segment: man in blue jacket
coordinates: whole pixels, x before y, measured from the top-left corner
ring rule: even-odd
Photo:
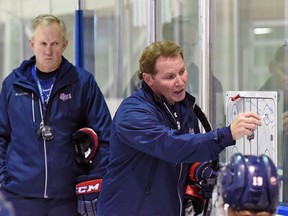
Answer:
[[[139,61],[140,65],[139,77],[142,81],[142,87],[121,103],[115,115],[111,128],[110,159],[106,174],[103,180],[101,191],[98,201],[98,216],[155,216],[174,216],[183,214],[183,203],[186,181],[191,163],[198,161],[202,162],[216,159],[221,151],[227,147],[235,144],[235,140],[247,135],[251,135],[256,128],[261,125],[260,117],[254,113],[241,113],[230,126],[218,129],[204,134],[200,133],[197,116],[194,112],[195,98],[185,91],[188,73],[184,63],[182,49],[171,41],[158,41],[145,48]]]
[[[23,61],[20,67],[16,68],[3,82],[0,97],[0,175],[1,189],[6,197],[13,205],[17,216],[77,216],[77,199],[75,186],[77,182],[102,178],[106,171],[106,167],[109,157],[110,127],[111,117],[103,96],[92,74],[85,70],[74,66],[66,59],[62,55],[68,44],[65,24],[55,16],[45,14],[37,16],[32,25],[32,35],[29,43],[35,55],[28,60]],[[82,164],[77,164],[74,157],[75,149],[71,138],[73,133],[83,127],[89,127],[98,134],[99,144],[96,154],[90,164],[86,167],[88,171],[83,169]]]

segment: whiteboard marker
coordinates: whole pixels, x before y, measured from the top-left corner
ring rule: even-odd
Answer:
[[[240,94],[235,95],[237,96],[232,97],[232,99],[230,100],[235,101],[241,97]]]

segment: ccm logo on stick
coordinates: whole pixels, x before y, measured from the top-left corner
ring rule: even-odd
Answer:
[[[86,194],[100,192],[101,187],[102,183],[102,179],[94,179],[96,180],[91,180],[79,183],[76,186],[76,191],[77,195],[84,194]]]

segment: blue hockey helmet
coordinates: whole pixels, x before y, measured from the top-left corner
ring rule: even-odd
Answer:
[[[218,182],[221,186],[221,191],[224,203],[229,204],[229,207],[235,210],[267,211],[273,213],[276,211],[278,205],[279,195],[279,184],[280,184],[277,173],[277,169],[271,159],[266,155],[254,156],[256,155],[243,155],[240,153],[236,153],[231,158],[229,163],[222,171],[219,176]]]

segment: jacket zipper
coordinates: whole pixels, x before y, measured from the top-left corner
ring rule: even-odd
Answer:
[[[44,190],[43,198],[44,196],[44,198],[48,198],[47,192],[48,178],[48,169],[47,154],[46,141],[47,140],[43,139],[43,146],[44,156],[45,172]],[[44,119],[42,105],[40,98],[39,100],[39,104],[41,120],[40,127],[41,128],[42,123],[44,126]]]
[[[177,192],[180,205],[180,207],[179,216],[183,215],[182,214],[182,201],[179,189],[180,181],[182,174],[181,176],[182,173],[183,165],[184,164],[180,163],[180,169],[179,176],[177,184]]]
[[[182,202],[181,195],[179,190],[180,180],[182,175],[181,175],[182,173],[183,165],[184,164],[180,163],[180,169],[177,185],[177,191],[180,207],[179,216],[183,215],[182,214]],[[165,102],[163,102],[164,105],[167,111],[168,111],[174,122],[177,127],[177,128],[180,132],[181,126],[180,128],[180,123],[177,122],[179,121],[177,121],[172,113]]]
[[[181,123],[177,121],[172,113],[165,102],[163,102],[164,105],[166,109],[172,118],[172,120],[173,120],[176,127],[179,132],[181,128],[180,124]]]
[[[35,113],[34,100],[34,93],[32,93],[32,103],[31,101],[32,105],[32,120],[34,124],[36,122]]]
[[[43,146],[44,150],[44,154],[45,168],[45,179],[44,194],[44,198],[48,198],[47,192],[48,176],[48,166],[47,159],[46,144],[46,140],[42,140],[44,141],[44,148]]]
[[[147,184],[144,192],[143,197],[139,203],[139,205],[137,209],[136,215],[140,215],[141,210],[146,198],[149,194],[151,190],[152,181],[154,176],[155,168],[156,170],[155,165],[155,160],[153,160],[151,166],[151,168],[149,172]]]

